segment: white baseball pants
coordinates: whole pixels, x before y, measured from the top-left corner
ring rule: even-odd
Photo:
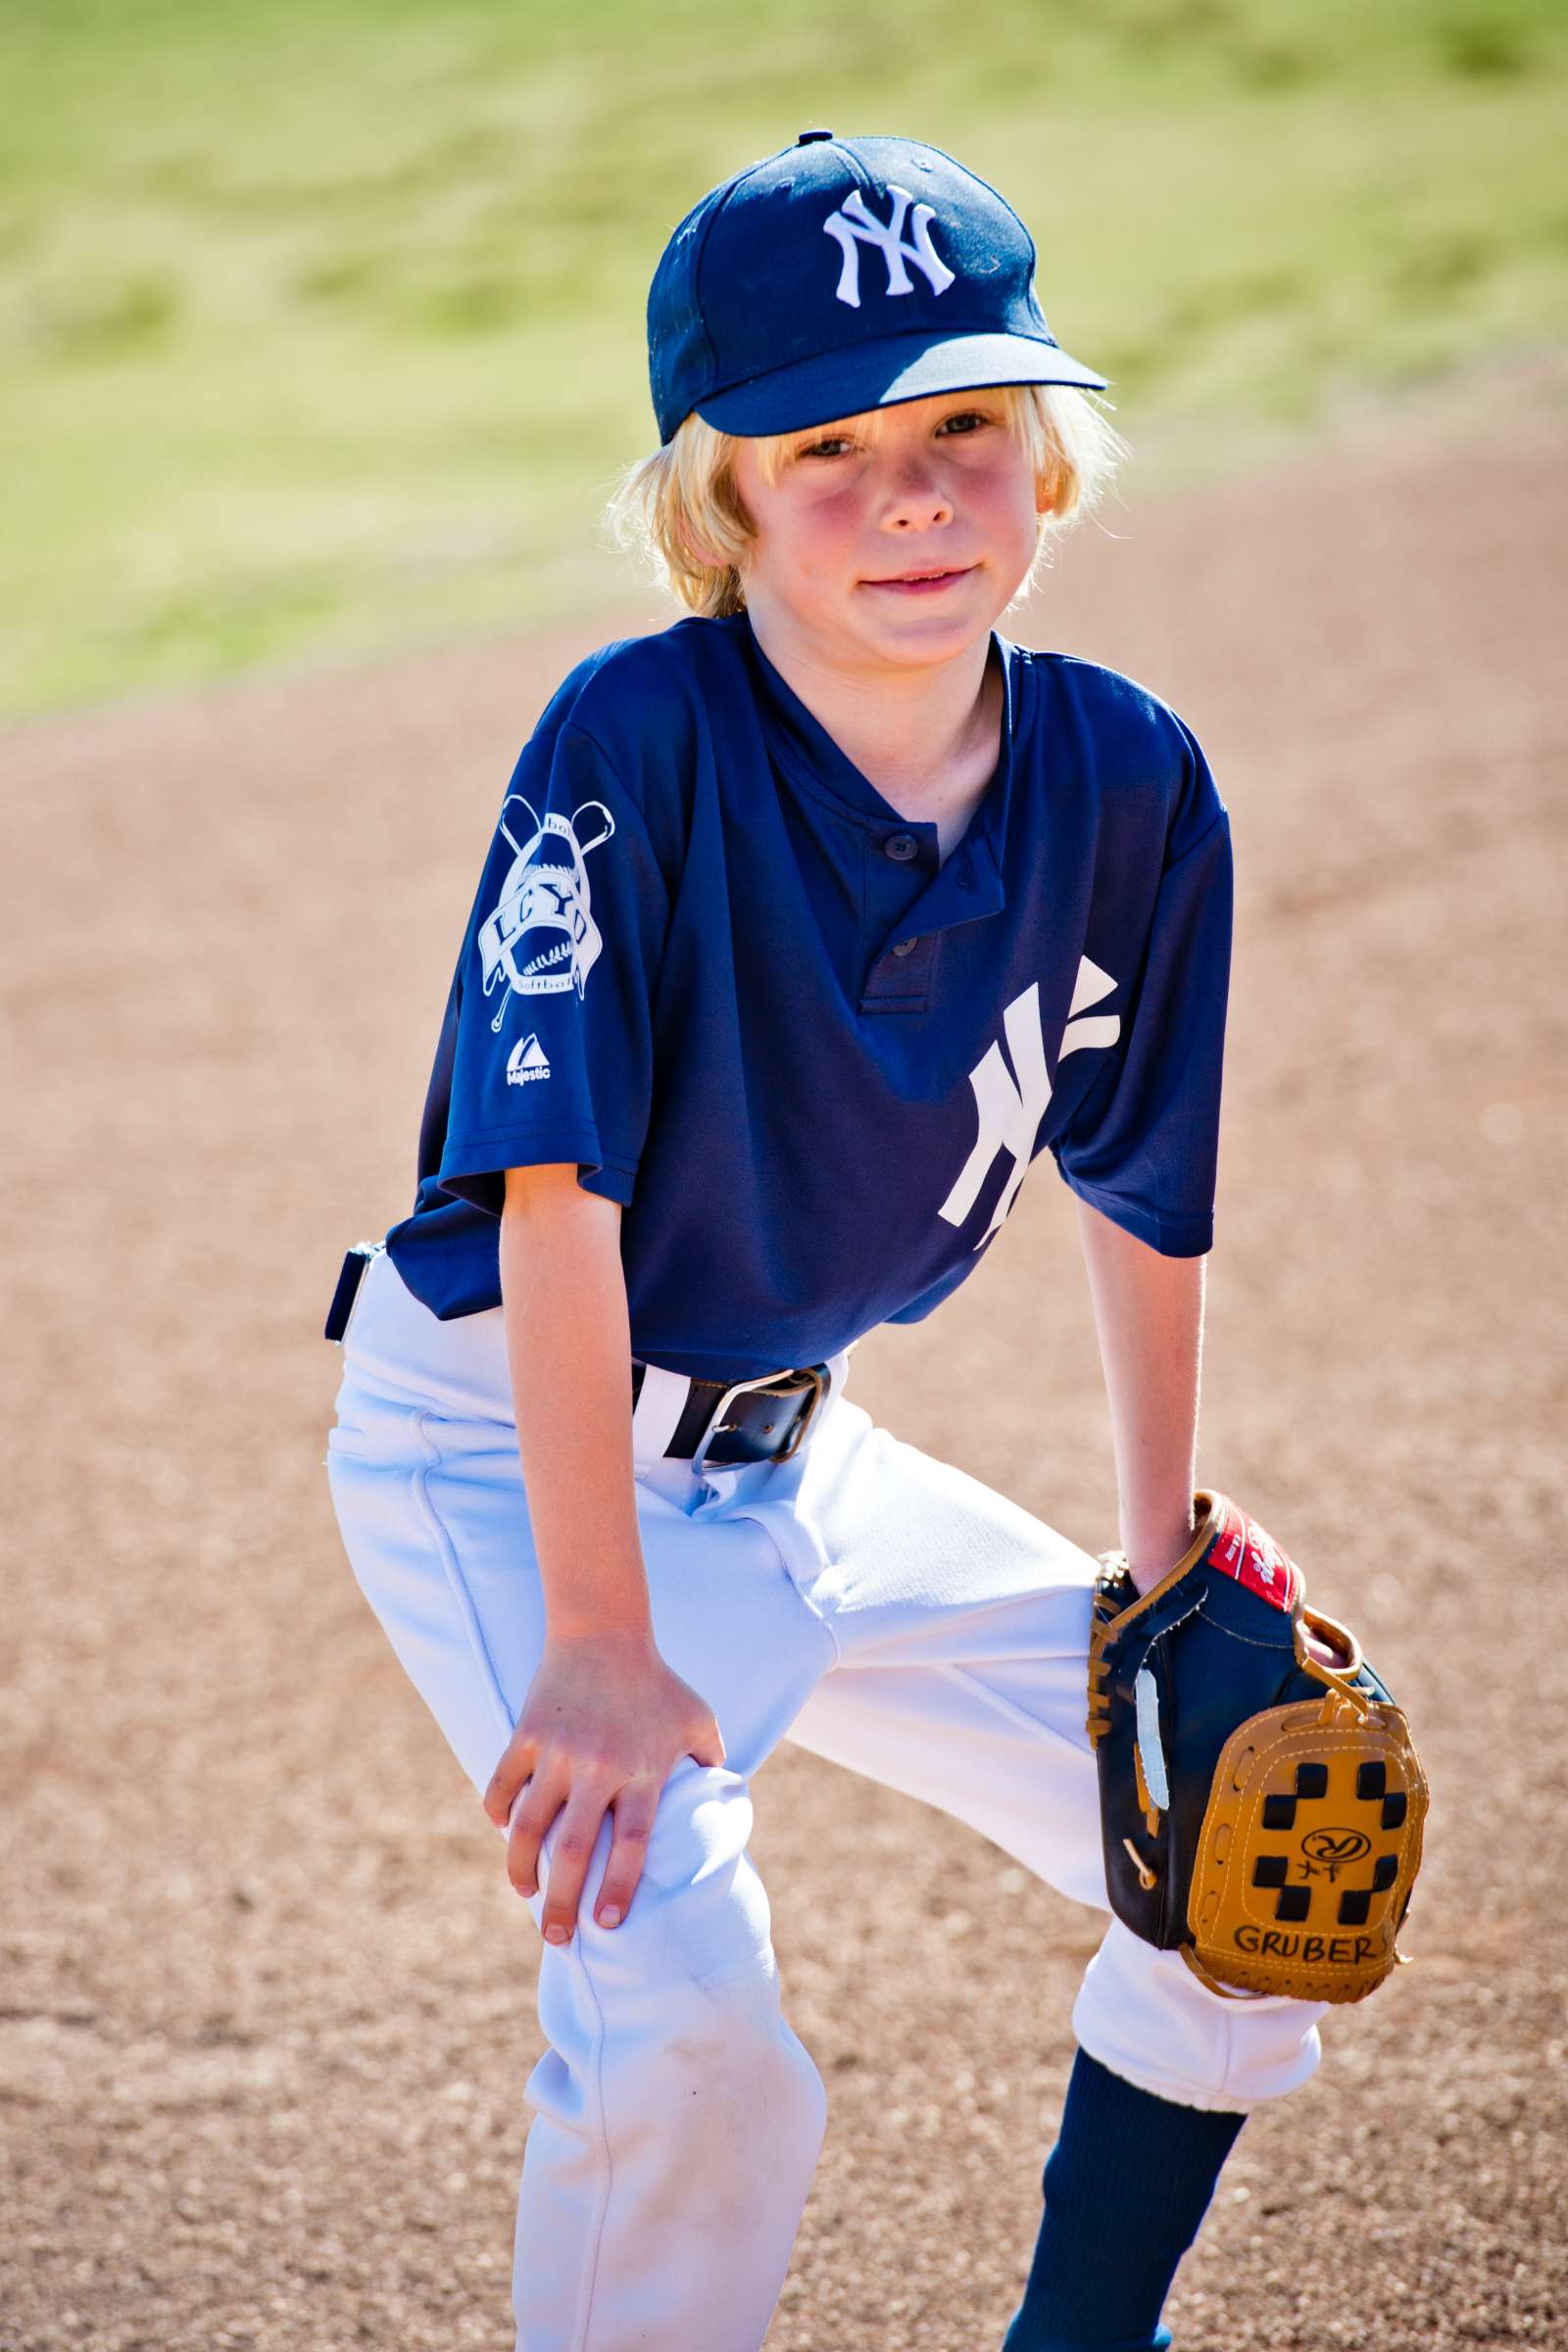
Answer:
[[[640,1887],[621,1928],[599,1930],[590,1911],[610,1840],[602,1835],[575,1934],[566,1947],[540,1946],[539,2012],[549,2046],[526,2086],[531,2109],[515,2240],[516,2352],[757,2352],[769,2325],[819,2149],[825,2101],[815,2067],[782,2016],[765,1893],[748,1856],[751,1777],[784,1738],[959,1817],[1073,1899],[1105,1908],[1095,1774],[1084,1727],[1091,1558],[1018,1506],[894,1438],[837,1393],[795,1461],[693,1473],[688,1462],[661,1458],[675,1382],[651,1372],[634,1428],[641,1534],[661,1652],[714,1709],[727,1748],[725,1769],[682,1763],[664,1788]],[[399,1657],[476,1788],[482,1791],[508,1740],[541,1654],[546,1622],[518,1458],[500,1308],[443,1325],[416,1301],[383,1254],[370,1262],[350,1328],[328,1461],[332,1495],[354,1572]],[[1078,2041],[1103,2064],[1157,2096],[1238,2111],[1301,2083],[1317,2063],[1319,2006],[1267,1998],[1224,2002],[1112,1919],[1072,2012]]]

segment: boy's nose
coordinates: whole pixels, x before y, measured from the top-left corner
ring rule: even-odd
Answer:
[[[926,527],[951,518],[952,506],[943,487],[925,466],[910,464],[900,470],[891,488],[885,517],[887,527],[894,530]]]

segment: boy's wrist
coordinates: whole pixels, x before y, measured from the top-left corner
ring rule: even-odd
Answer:
[[[1191,1501],[1184,1511],[1156,1523],[1145,1522],[1133,1527],[1123,1520],[1121,1547],[1128,1560],[1130,1573],[1141,1594],[1149,1592],[1167,1575],[1190,1545],[1197,1526]]]
[[[567,1609],[546,1607],[546,1646],[568,1646],[576,1648],[592,1643],[632,1652],[657,1648],[645,1583],[642,1594],[599,1608],[576,1601]]]

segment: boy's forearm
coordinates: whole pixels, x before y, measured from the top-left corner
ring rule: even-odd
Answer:
[[[1117,1469],[1121,1542],[1139,1585],[1146,1590],[1174,1564],[1192,1536],[1204,1289],[1205,1258],[1165,1257],[1126,1233],[1080,1200],[1076,1208],[1107,1392]]]
[[[510,1175],[499,1249],[503,1308],[524,1483],[552,1638],[566,1639],[586,1634],[651,1635],[650,1607],[637,1520],[632,1461],[629,1319],[619,1250],[619,1213],[614,1204],[585,1193],[575,1182],[545,1189],[525,1170]]]

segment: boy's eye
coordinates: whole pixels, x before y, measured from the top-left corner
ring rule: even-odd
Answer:
[[[858,445],[852,436],[840,434],[824,434],[798,446],[795,453],[797,461],[816,460],[831,461],[853,453]],[[998,420],[992,412],[978,408],[954,413],[942,419],[937,428],[938,435],[949,437],[965,437],[985,429]]]

